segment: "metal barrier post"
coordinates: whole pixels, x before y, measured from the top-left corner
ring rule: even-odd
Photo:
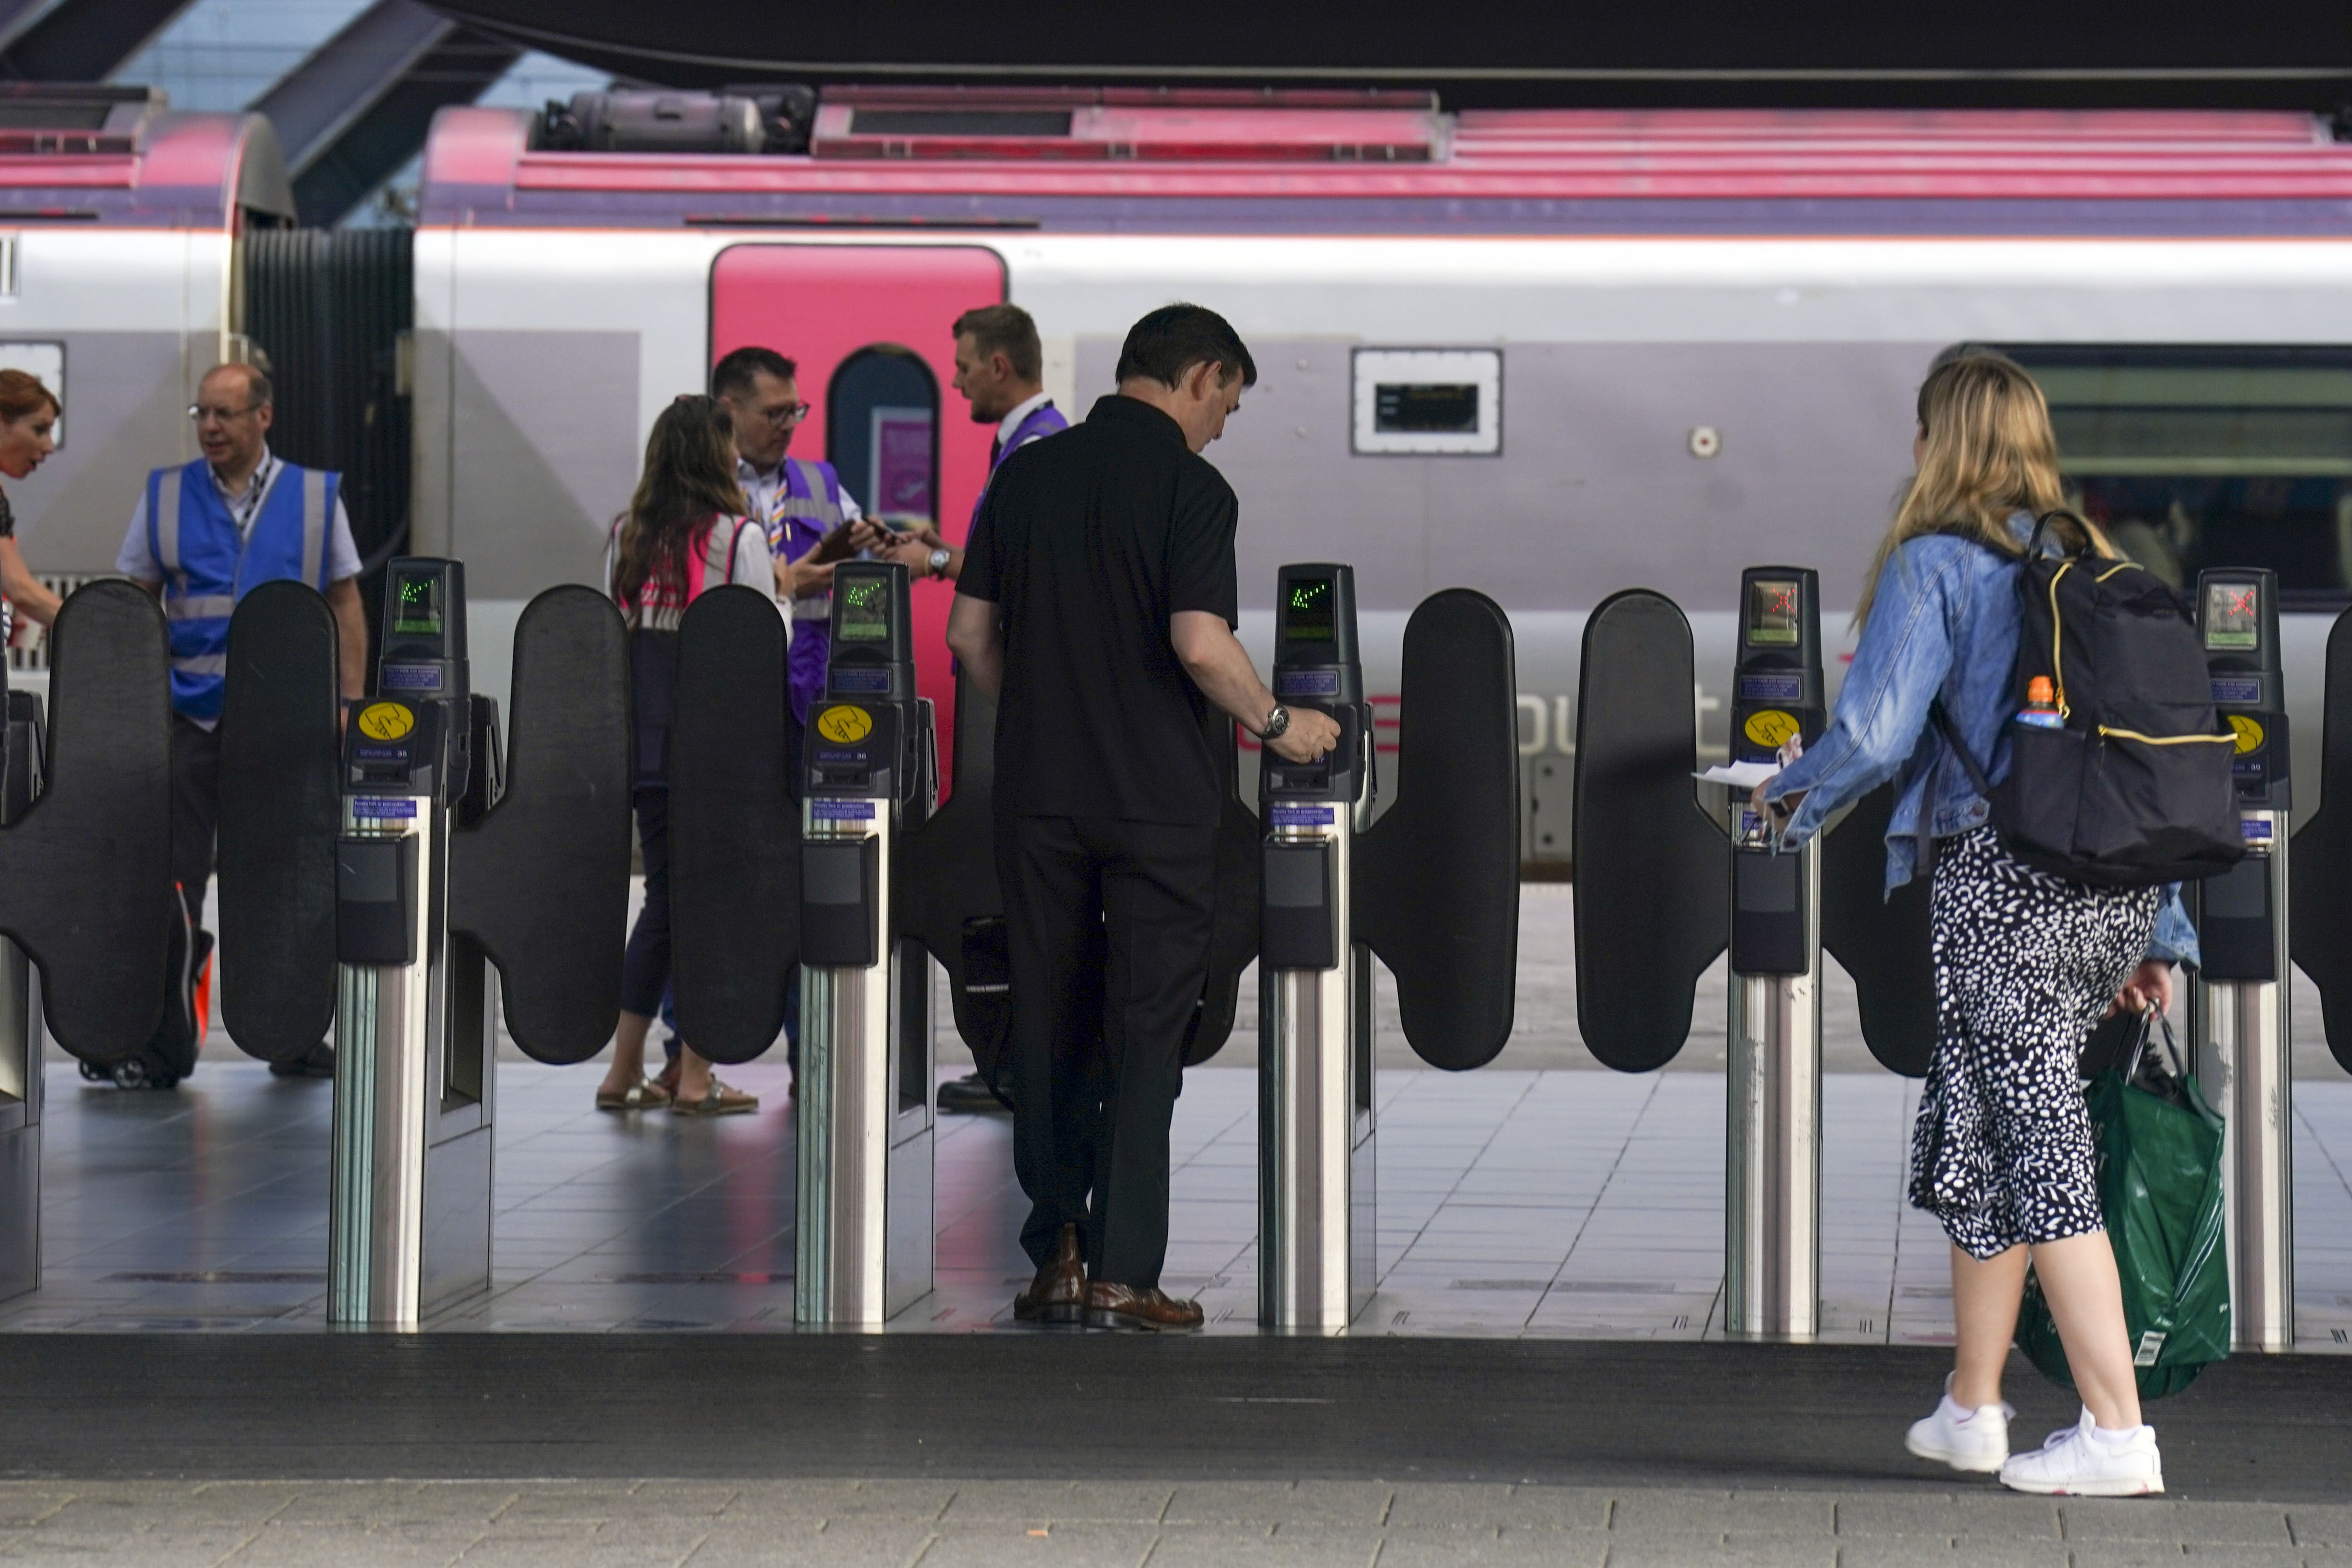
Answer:
[[[2197,897],[2203,961],[2191,991],[2191,1038],[2200,1085],[2225,1120],[2225,1238],[2231,1265],[2233,1341],[2239,1350],[2282,1353],[2294,1347],[2294,1333],[2291,1033],[2285,984],[2288,975],[2290,751],[2280,652],[2275,579],[2270,570],[2231,570],[2200,573],[2197,608],[2216,708],[2238,734],[2234,773],[2248,856],[2228,872],[2199,884]]]

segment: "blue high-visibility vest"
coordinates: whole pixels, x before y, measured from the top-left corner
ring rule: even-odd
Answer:
[[[174,711],[194,719],[217,719],[223,706],[229,623],[237,600],[262,582],[289,579],[328,589],[329,538],[341,476],[283,463],[247,534],[243,536],[205,462],[200,458],[183,466],[154,470],[147,480],[147,527],[151,553],[165,575],[163,604],[169,627],[172,702]]]

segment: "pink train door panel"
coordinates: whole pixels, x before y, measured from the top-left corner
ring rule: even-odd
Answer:
[[[866,514],[932,521],[950,542],[961,543],[987,473],[992,427],[973,423],[962,397],[953,392],[953,321],[963,310],[1005,299],[1005,267],[997,253],[982,246],[748,244],[723,250],[712,267],[710,363],[740,346],[763,345],[797,362],[799,394],[812,411],[793,437],[792,455],[830,461]],[[919,580],[912,589],[919,691],[936,704],[943,786],[952,778],[953,681],[944,635],[952,584]]]

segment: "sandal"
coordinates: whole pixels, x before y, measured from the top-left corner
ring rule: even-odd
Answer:
[[[692,1099],[680,1095],[671,1099],[670,1108],[677,1115],[714,1116],[750,1113],[757,1110],[760,1103],[757,1097],[732,1088],[719,1081],[714,1074],[708,1094],[698,1099]]]
[[[672,1103],[672,1095],[652,1079],[640,1078],[639,1082],[624,1091],[614,1092],[600,1089],[595,1096],[595,1106],[600,1111],[623,1112],[658,1109]]]

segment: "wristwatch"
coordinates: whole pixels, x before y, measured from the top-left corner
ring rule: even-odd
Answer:
[[[943,577],[952,559],[952,553],[948,548],[936,548],[928,557],[928,564],[930,574],[935,578]]]
[[[1286,706],[1278,704],[1270,711],[1261,731],[1261,739],[1269,740],[1279,738],[1286,733],[1290,724],[1290,714]]]

